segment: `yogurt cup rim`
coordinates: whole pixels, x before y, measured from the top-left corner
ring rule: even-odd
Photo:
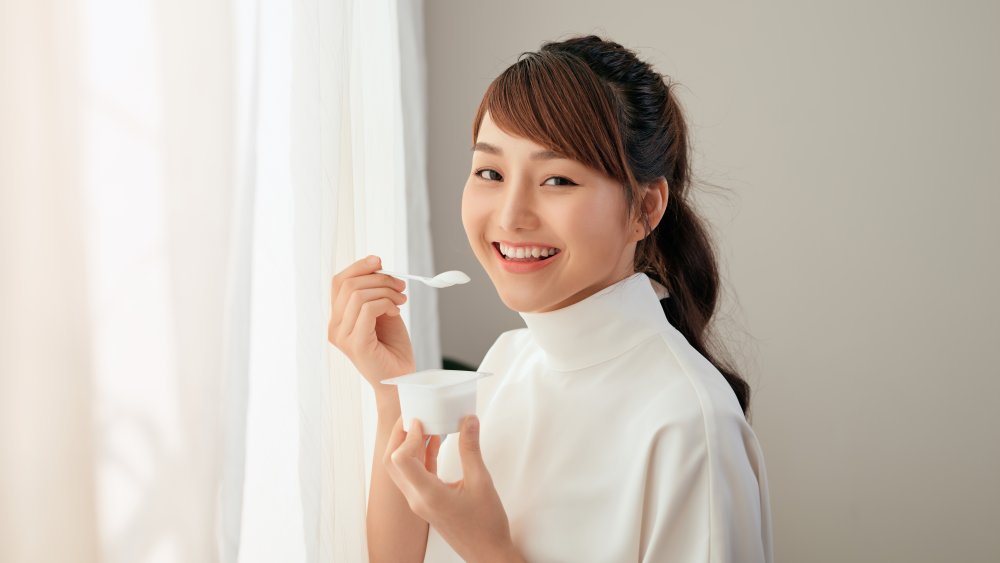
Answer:
[[[437,389],[459,385],[480,378],[493,375],[493,372],[483,372],[472,370],[454,370],[439,368],[431,368],[379,381],[383,384],[396,385],[411,385],[426,389]],[[444,372],[465,374],[466,376],[455,381],[434,383],[411,383],[404,380],[410,378],[414,375],[433,371],[444,371]]]

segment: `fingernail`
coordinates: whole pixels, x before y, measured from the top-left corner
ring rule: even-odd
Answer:
[[[477,416],[473,415],[468,417],[467,426],[467,430],[470,432],[475,432],[479,430],[479,421]]]
[[[369,256],[367,260],[370,265],[375,265],[378,261],[378,257],[373,255]]]

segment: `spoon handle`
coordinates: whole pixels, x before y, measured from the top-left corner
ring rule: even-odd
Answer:
[[[402,274],[380,269],[375,272],[390,275],[396,277],[416,280],[420,281],[424,281],[424,277],[408,274]]]

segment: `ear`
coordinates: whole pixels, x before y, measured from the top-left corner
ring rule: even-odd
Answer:
[[[648,219],[650,232],[655,229],[662,218],[666,208],[669,196],[669,187],[665,177],[661,177],[645,185],[642,197],[641,211]],[[645,230],[645,226],[641,217],[634,223],[632,240],[637,242],[645,238],[650,233]]]

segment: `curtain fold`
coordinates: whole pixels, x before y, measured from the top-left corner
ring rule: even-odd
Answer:
[[[0,98],[0,265],[0,433],[0,561],[291,561],[350,562],[366,560],[365,511],[375,427],[374,397],[350,361],[326,341],[332,275],[366,254],[380,254],[386,268],[432,275],[426,190],[422,3],[399,0],[197,2],[193,0],[16,0],[0,6]],[[418,369],[441,365],[434,291],[411,284],[402,316],[413,336]]]
[[[94,383],[84,239],[85,226],[79,210],[84,201],[81,173],[83,150],[75,140],[82,127],[82,109],[77,102],[85,91],[78,74],[82,30],[74,2],[15,0],[0,3],[0,179],[0,561],[53,563],[63,561],[96,562],[100,553],[96,527],[95,448],[92,395]],[[59,541],[52,541],[52,530],[59,530]]]
[[[373,395],[349,360],[325,340],[330,308],[330,285],[333,275],[366,254],[380,254],[387,269],[432,274],[432,266],[425,164],[425,64],[422,45],[422,3],[393,1],[300,1],[290,5],[274,0],[259,0],[258,111],[251,318],[252,352],[261,356],[250,361],[240,561],[295,560],[348,562],[366,560],[365,512],[376,423]],[[411,284],[403,316],[413,338],[418,369],[441,366],[435,292]],[[285,115],[288,129],[279,128]]]
[[[302,466],[321,470],[302,479],[303,497],[319,500],[305,510],[316,510],[320,561],[366,561],[364,517],[374,445],[375,415],[373,396],[349,360],[325,341],[330,304],[329,285],[333,275],[366,254],[379,254],[386,269],[432,274],[423,145],[426,134],[421,116],[406,113],[414,105],[424,112],[423,78],[426,66],[422,48],[412,39],[422,27],[422,2],[381,1],[297,4],[294,38],[304,55],[295,59],[296,94],[317,98],[299,101],[293,122],[294,139],[318,138],[316,158],[300,157],[294,170],[307,182],[322,186],[320,203],[304,196],[296,204],[296,224],[319,224],[320,238],[313,237],[316,228],[300,228],[300,234],[321,247],[299,255],[299,272],[318,267],[323,281],[321,309],[303,301],[297,310],[316,314],[300,316],[298,329],[323,334],[322,348],[299,347],[299,360],[313,363],[320,352],[328,369],[318,379],[300,376],[300,396],[312,404],[304,413],[319,413],[319,426],[303,416],[303,428],[318,433],[319,440],[303,440]],[[413,338],[418,369],[441,364],[435,293],[413,285],[402,315]],[[416,83],[406,83],[407,77],[416,77]]]

